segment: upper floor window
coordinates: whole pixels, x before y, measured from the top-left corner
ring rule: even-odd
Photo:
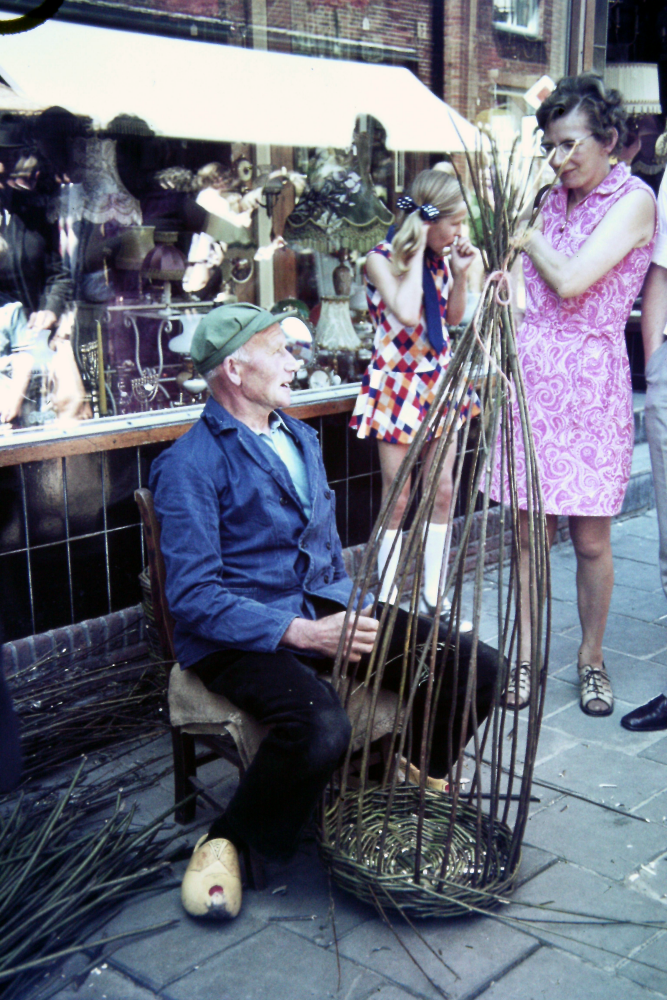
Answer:
[[[539,0],[494,0],[493,7],[493,24],[497,29],[536,37],[539,33]]]

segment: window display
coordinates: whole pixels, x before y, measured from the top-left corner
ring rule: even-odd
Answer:
[[[0,123],[0,423],[2,444],[15,443],[22,429],[64,430],[82,421],[143,415],[203,403],[207,389],[194,372],[188,350],[199,318],[221,301],[249,301],[295,312],[308,327],[310,342],[295,382],[297,394],[320,393],[358,381],[370,358],[372,338],[361,274],[365,251],[385,234],[394,217],[387,204],[393,196],[394,158],[385,148],[383,127],[367,116],[360,120],[349,149],[283,149],[280,165],[257,165],[257,146],[157,137],[143,120],[129,114],[118,115],[104,131],[93,131],[88,120],[59,107],[39,113],[5,113]]]

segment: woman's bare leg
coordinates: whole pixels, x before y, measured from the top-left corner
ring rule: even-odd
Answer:
[[[602,646],[613,588],[614,574],[611,546],[611,517],[596,517],[574,516],[569,518],[570,531],[577,559],[577,602],[582,631],[582,641],[579,651],[579,663],[601,668],[603,661]]]

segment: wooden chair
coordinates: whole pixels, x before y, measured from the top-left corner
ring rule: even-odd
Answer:
[[[238,768],[240,776],[245,772],[268,730],[250,715],[244,712],[223,696],[210,692],[196,674],[188,670],[182,670],[176,659],[173,641],[174,622],[167,604],[165,591],[166,571],[160,547],[160,526],[155,513],[152,494],[147,488],[135,490],[135,498],[141,514],[147,553],[151,602],[150,617],[159,639],[159,645],[164,661],[169,664],[168,699],[173,752],[176,811],[175,816],[178,823],[187,823],[194,819],[198,794],[223,812],[225,806],[197,777],[197,767],[221,756]],[[393,730],[398,703],[397,695],[384,690],[379,697],[373,721],[373,740],[380,739]],[[352,693],[349,706],[350,715],[356,719],[358,713],[356,745],[362,746],[369,702],[364,691]],[[263,882],[263,869],[255,855],[245,858],[247,875],[254,887],[259,888]],[[197,754],[195,740],[206,746],[206,752]]]

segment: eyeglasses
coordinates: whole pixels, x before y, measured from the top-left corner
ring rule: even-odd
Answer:
[[[557,144],[553,144],[546,142],[540,143],[540,149],[542,153],[546,158],[550,158],[556,151],[561,150],[567,155],[571,153],[589,138],[593,136],[589,133],[587,136],[576,139],[569,139]]]

